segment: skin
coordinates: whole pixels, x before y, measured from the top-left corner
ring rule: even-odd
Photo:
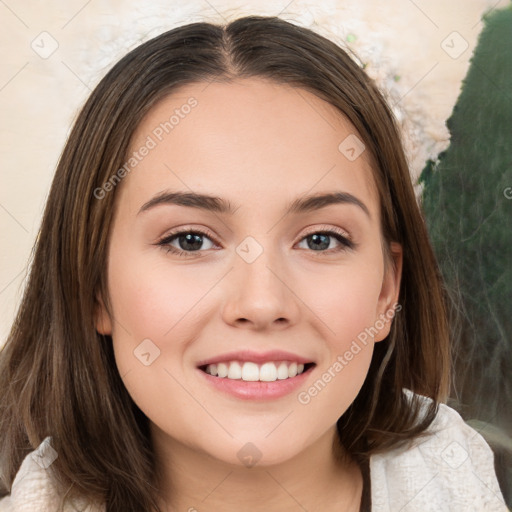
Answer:
[[[298,402],[297,393],[308,389],[348,349],[359,333],[371,326],[397,302],[401,275],[402,253],[398,243],[391,246],[395,265],[385,265],[381,242],[379,202],[373,179],[368,151],[352,162],[337,147],[355,129],[335,108],[307,91],[254,78],[227,83],[196,83],[177,91],[155,105],[136,129],[129,153],[141,147],[155,128],[192,96],[199,102],[117,186],[117,206],[109,248],[108,278],[112,317],[102,308],[96,316],[97,331],[112,335],[118,370],[132,398],[149,419],[163,491],[162,506],[169,511],[238,511],[359,510],[362,487],[362,473],[348,455],[337,460],[333,454],[336,421],[354,400],[366,377],[374,346],[389,334],[390,320],[307,405]],[[245,401],[222,394],[205,383],[195,366],[198,361],[244,347],[260,352],[282,348],[317,362],[304,387],[274,401]],[[166,203],[138,213],[150,199],[165,190],[204,193],[226,198],[237,207],[233,215],[217,213]],[[284,209],[291,201],[304,195],[336,191],[350,192],[366,205],[370,215],[354,204],[337,204],[306,213],[284,215]],[[214,237],[203,237],[201,249],[194,251],[176,239],[169,245],[189,252],[189,257],[177,256],[156,244],[175,228],[209,230]],[[308,247],[308,235],[336,228],[347,234],[357,247],[348,250],[333,237],[326,238],[327,250]],[[147,367],[133,355],[141,341],[148,338],[160,349],[160,355]],[[253,263],[246,262],[235,250],[248,235],[254,238],[263,250]],[[236,454],[248,441],[257,447],[262,457],[254,467],[245,466]]]

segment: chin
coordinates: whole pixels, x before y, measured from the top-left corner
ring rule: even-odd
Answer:
[[[253,437],[247,436],[238,436],[228,445],[224,445],[212,453],[212,444],[209,445],[209,455],[227,464],[241,468],[258,468],[274,466],[284,463],[292,459],[298,455],[299,449],[296,442],[288,446],[284,444],[282,440],[277,437],[273,440],[260,434]]]

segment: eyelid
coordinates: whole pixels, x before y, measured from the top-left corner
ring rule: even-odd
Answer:
[[[306,233],[301,235],[302,237],[307,236],[314,233],[321,232],[333,231],[340,235],[341,235],[351,241],[353,241],[351,234],[346,230],[342,228],[336,226],[328,225],[316,225],[311,227]]]
[[[184,232],[187,233],[191,232],[200,234],[205,236],[211,239],[214,243],[218,245],[217,237],[207,228],[203,227],[194,227],[190,225],[183,225],[185,226],[180,226],[168,232],[164,235],[158,238],[157,244],[161,244],[167,240],[171,238]]]
[[[359,244],[354,241],[350,233],[346,230],[337,226],[327,225],[322,225],[320,226],[316,225],[304,233],[302,233],[298,243],[302,242],[305,239],[313,234],[325,234],[330,237],[336,239],[341,246],[341,249],[332,249],[325,251],[318,251],[318,254],[327,256],[331,254],[336,254],[348,250],[353,251],[358,249]]]

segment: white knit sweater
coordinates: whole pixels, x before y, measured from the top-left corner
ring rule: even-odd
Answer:
[[[481,435],[466,424],[455,410],[442,403],[436,418],[429,429],[430,435],[413,443],[411,447],[392,450],[385,454],[373,455],[370,460],[372,512],[508,512],[498,484],[493,463],[493,453]],[[25,458],[15,478],[10,495],[0,499],[0,512],[22,512],[57,511],[59,500],[45,467],[51,459],[48,437],[37,449]],[[103,512],[105,507],[96,507],[84,500],[64,508],[65,512]]]

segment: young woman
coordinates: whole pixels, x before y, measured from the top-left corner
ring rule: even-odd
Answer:
[[[493,454],[483,439],[446,405],[449,377],[449,351],[443,287],[414,193],[394,117],[374,84],[344,50],[319,35],[278,18],[250,16],[222,26],[199,22],[168,31],[131,51],[99,83],[81,111],[62,154],[50,192],[23,301],[0,359],[2,496],[0,510],[200,511],[291,511],[506,510],[493,468]]]

